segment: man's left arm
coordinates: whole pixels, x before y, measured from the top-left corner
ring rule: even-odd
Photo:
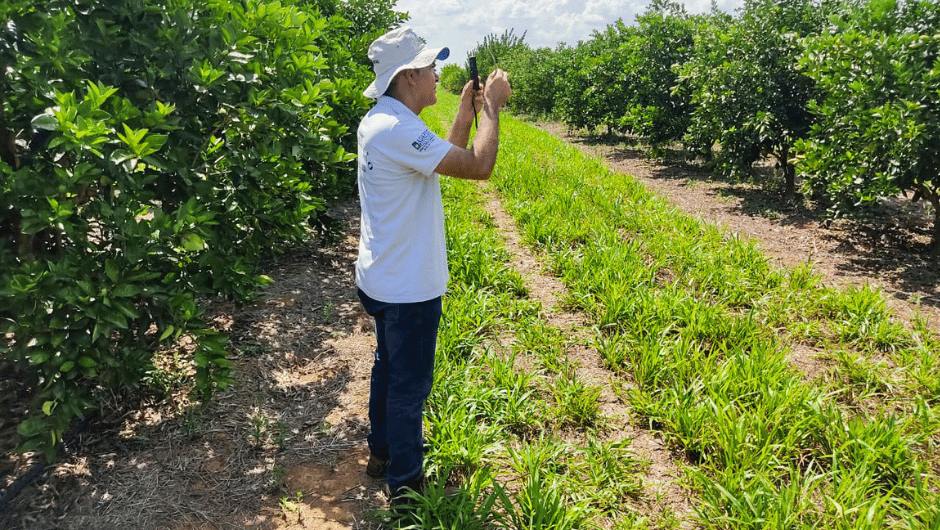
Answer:
[[[482,88],[474,94],[474,92],[471,79],[464,87],[461,94],[461,98],[456,117],[450,129],[447,140],[451,144],[466,149],[469,141],[470,131],[474,117],[474,113],[471,101],[475,99],[476,109],[483,109],[483,99]]]

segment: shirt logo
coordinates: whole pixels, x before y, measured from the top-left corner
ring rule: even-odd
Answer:
[[[372,162],[369,158],[369,152],[365,151],[364,155],[361,161],[366,163],[364,164],[360,163],[360,167],[361,171],[367,171],[365,170],[371,171],[374,167]]]
[[[429,130],[426,130],[411,144],[413,148],[420,152],[426,151],[430,146],[433,142],[435,137]]]

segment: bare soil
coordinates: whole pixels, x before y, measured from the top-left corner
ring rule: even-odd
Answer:
[[[787,201],[781,192],[782,177],[771,178],[772,167],[757,167],[758,176],[752,182],[731,182],[719,179],[696,165],[685,162],[680,153],[675,153],[665,161],[649,159],[647,149],[631,145],[622,138],[590,136],[567,130],[564,125],[552,122],[539,122],[539,127],[606,161],[611,170],[629,174],[682,210],[706,221],[718,224],[728,231],[754,240],[775,265],[789,267],[809,261],[827,284],[839,286],[869,284],[883,289],[891,306],[900,318],[909,319],[917,313],[923,314],[936,329],[940,329],[940,260],[929,256],[931,214],[925,205],[914,205],[902,198],[880,205],[869,220],[842,219],[827,223],[824,213],[807,201]]]
[[[213,320],[232,337],[235,384],[202,408],[181,397],[160,402],[93,428],[79,441],[72,456],[18,496],[0,518],[0,528],[57,529],[255,528],[262,529],[301,528],[321,530],[376,527],[370,512],[386,503],[381,482],[365,476],[368,389],[374,339],[372,320],[361,311],[352,276],[358,237],[358,204],[351,202],[334,212],[344,225],[339,244],[297,251],[278,260],[269,274],[276,280],[255,303],[242,308],[223,303]],[[17,475],[24,470],[29,458],[8,456],[0,461],[0,473]]]

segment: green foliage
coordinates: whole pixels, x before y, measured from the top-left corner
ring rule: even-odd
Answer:
[[[687,16],[680,3],[665,0],[653,2],[645,13],[637,17],[637,28],[627,44],[625,63],[622,67],[627,77],[626,107],[621,119],[621,126],[653,145],[659,145],[669,141],[681,139],[688,126],[691,109],[691,101],[687,94],[673,89],[678,81],[678,75],[673,68],[684,63],[691,57],[693,49],[693,36],[697,28],[705,24],[708,19],[701,17],[694,18]]]
[[[620,120],[625,110],[627,95],[631,87],[628,83],[625,66],[629,49],[628,41],[635,30],[618,20],[615,24],[593,34],[591,40],[579,42],[575,47],[560,47],[547,62],[555,89],[554,96],[554,116],[570,127],[587,129],[591,131],[603,125],[609,130],[620,127]]]
[[[516,50],[503,61],[501,67],[507,71],[512,85],[512,95],[509,102],[510,108],[516,112],[529,114],[535,116],[551,116],[555,107],[555,99],[559,81],[558,76],[559,68],[556,62],[557,54],[547,48],[531,49],[527,47]]]
[[[589,73],[582,70],[579,66],[583,53],[579,53],[579,49],[562,45],[554,53],[553,60],[556,91],[553,95],[553,107],[552,115],[570,127],[579,128],[588,127],[587,113],[580,110],[585,104],[585,94],[591,86]],[[596,127],[596,120],[591,120],[592,125]]]
[[[466,69],[456,64],[448,64],[443,66],[440,73],[440,83],[443,88],[455,94],[460,94],[464,86],[469,79],[469,74]]]
[[[935,2],[921,1],[899,4],[892,1],[878,1],[860,6],[833,20],[832,31],[809,39],[800,62],[803,71],[821,86],[825,94],[812,107],[818,118],[809,138],[800,144],[800,162],[808,187],[822,192],[831,200],[836,214],[875,203],[880,199],[909,191],[931,203],[934,211],[934,251],[940,253],[940,98],[937,88],[940,83],[940,8]]]
[[[593,428],[600,418],[600,408],[599,403],[600,391],[599,387],[587,385],[575,376],[575,372],[569,372],[556,379],[551,388],[556,403],[555,410],[555,416],[561,424],[573,425],[583,429]]]
[[[490,33],[468,53],[468,57],[476,55],[478,71],[481,80],[485,80],[492,71],[498,67],[503,68],[502,62],[508,59],[510,55],[517,51],[527,48],[524,42],[525,32],[521,35],[516,35],[512,27],[501,34]],[[469,60],[464,68],[469,72]]]
[[[555,117],[571,127],[592,130],[602,126],[609,130],[629,131],[655,144],[682,137],[688,120],[688,97],[672,90],[677,78],[673,65],[684,61],[691,52],[693,29],[702,20],[688,17],[678,3],[663,1],[653,3],[645,14],[637,18],[638,26],[628,26],[619,20],[572,47],[562,46],[555,50],[518,47],[504,59],[505,67],[511,72],[514,90],[511,107],[518,112]]]
[[[778,2],[771,0],[747,0],[740,20],[725,20],[707,26],[697,35],[694,56],[680,68],[682,88],[690,93],[694,106],[686,141],[696,151],[710,157],[713,144],[721,145],[715,161],[718,171],[731,176],[744,175],[761,156],[770,155],[775,157],[785,176],[787,194],[795,191],[795,173],[790,159],[793,143],[806,134],[812,121],[806,102],[816,94],[814,82],[796,70],[796,61],[802,51],[800,38],[817,32],[831,9],[813,0]]]
[[[394,527],[404,530],[440,529],[483,530],[493,528],[493,521],[498,520],[499,516],[496,509],[500,501],[505,502],[507,495],[504,487],[493,479],[491,470],[484,468],[469,476],[467,480],[453,493],[448,492],[447,479],[451,473],[443,471],[438,479],[430,482],[421,493],[410,491],[405,495],[413,502],[412,509],[408,510],[405,517],[397,521]]]
[[[634,86],[630,83],[628,65],[631,49],[631,41],[636,31],[619,20],[603,30],[594,32],[591,40],[579,43],[574,52],[574,71],[568,70],[572,82],[571,87],[562,88],[563,97],[559,115],[562,120],[571,126],[593,130],[600,126],[606,126],[608,130],[619,128]]]
[[[372,75],[360,59],[372,37],[399,16],[363,3],[318,4],[362,19],[362,28],[337,15],[326,17],[309,2],[150,0],[89,1],[81,3],[54,0],[37,12],[29,1],[3,4],[0,54],[6,74],[0,81],[0,314],[0,362],[9,363],[32,399],[29,416],[19,424],[23,450],[44,450],[51,456],[73,418],[86,414],[104,395],[131,393],[152,368],[153,352],[185,338],[185,354],[194,367],[196,388],[205,395],[229,382],[226,339],[206,325],[201,304],[205,296],[221,295],[243,299],[271,280],[257,273],[258,261],[281,247],[302,241],[321,224],[327,202],[352,189],[354,135],[348,133],[368,104],[359,92]]]
[[[555,117],[571,127],[593,130],[604,125],[609,131],[629,131],[654,144],[680,138],[685,131],[689,112],[688,96],[672,91],[677,78],[672,66],[682,62],[691,54],[693,29],[705,19],[688,17],[678,3],[663,1],[653,3],[645,14],[637,17],[637,26],[628,26],[620,20],[592,34],[591,38],[572,47],[562,46],[555,50],[518,47],[504,59],[505,67],[511,72],[514,91],[511,106],[515,111],[534,115]]]

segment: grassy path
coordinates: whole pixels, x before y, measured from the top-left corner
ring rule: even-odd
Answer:
[[[624,175],[610,173],[600,162],[519,121],[504,119],[502,150],[494,183],[527,242],[540,252],[572,293],[564,301],[584,312],[600,332],[595,344],[608,366],[636,384],[629,392],[629,403],[691,460],[691,484],[699,496],[697,523],[706,528],[818,528],[937,528],[940,521],[937,495],[937,338],[929,329],[907,328],[891,318],[877,292],[866,289],[840,291],[821,286],[808,268],[776,271],[750,243],[734,239],[675,210]],[[821,389],[790,363],[792,339],[800,331],[822,349],[842,348],[852,356],[849,368],[890,362],[895,380],[878,394],[881,401],[861,406],[847,398],[855,383],[851,369],[837,372],[846,377]],[[444,95],[435,119],[443,121],[454,98]],[[527,329],[514,320],[517,336]]]
[[[659,522],[672,521],[684,527],[689,526],[691,513],[690,493],[679,484],[682,476],[680,460],[667,448],[661,438],[635,426],[630,408],[620,396],[627,383],[604,367],[602,358],[595,346],[598,331],[591,326],[587,315],[565,306],[560,298],[567,292],[560,280],[548,274],[538,259],[522,241],[511,216],[506,212],[494,190],[489,189],[487,209],[504,239],[511,256],[513,266],[522,273],[530,296],[543,306],[546,325],[571,338],[565,353],[568,363],[563,365],[549,353],[551,349],[543,349],[536,345],[522,348],[526,354],[540,358],[542,370],[559,375],[566,375],[572,379],[598,388],[604,440],[629,441],[637,456],[650,463],[643,476],[644,484],[643,495],[635,507],[639,513],[649,514]]]

